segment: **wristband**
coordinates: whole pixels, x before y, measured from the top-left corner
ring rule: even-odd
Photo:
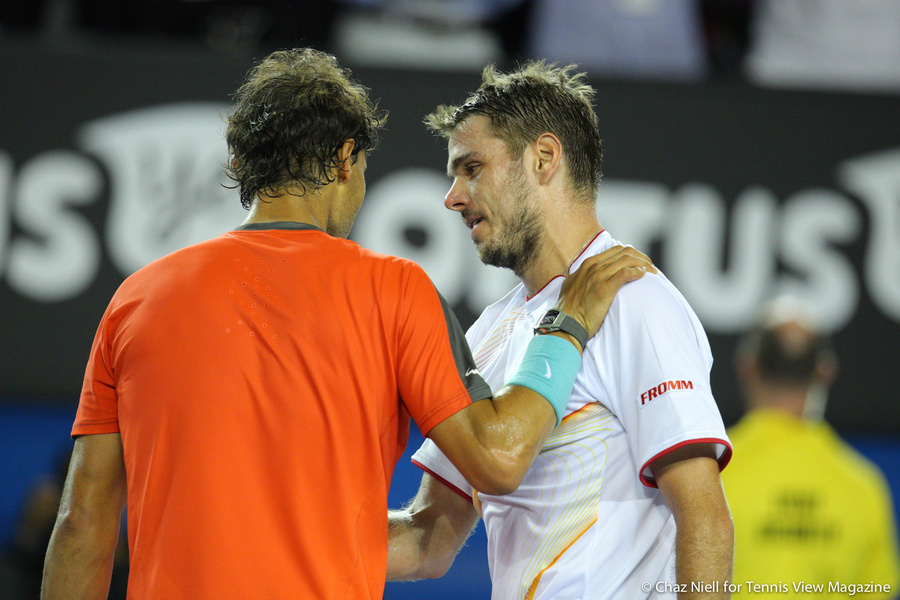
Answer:
[[[538,335],[531,340],[517,372],[507,384],[527,387],[544,397],[551,405],[556,413],[558,425],[564,415],[575,381],[577,374],[581,367],[581,355],[572,343],[565,339],[551,335]]]

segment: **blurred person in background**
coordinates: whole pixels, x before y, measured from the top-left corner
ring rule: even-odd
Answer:
[[[528,58],[545,58],[566,63],[576,61],[593,75],[661,80],[698,80],[707,76],[738,76],[746,43],[749,13],[753,0],[339,0],[343,8],[336,19],[334,42],[338,52],[360,64],[422,68],[472,68],[489,62],[512,65]]]
[[[709,56],[710,78],[721,79],[736,79],[743,78],[743,63],[749,41],[750,22],[752,17],[755,0],[702,0],[701,4],[707,48]]]
[[[40,593],[43,565],[47,547],[55,522],[71,457],[71,446],[60,452],[53,469],[39,476],[28,490],[15,526],[13,541],[0,555],[0,600],[23,600],[39,598]],[[123,526],[115,553],[111,585],[108,600],[125,600],[128,570],[127,540]]]
[[[756,0],[751,31],[751,42],[746,59],[746,73],[750,80],[761,85],[795,88],[813,88],[826,90],[887,91],[900,92],[900,0]]]
[[[338,0],[132,0],[126,3],[115,0],[35,0],[26,2],[0,2],[0,32],[37,33],[46,41],[66,44],[99,42],[105,40],[131,43],[182,44],[184,48],[205,48],[218,53],[245,56],[301,45],[327,50],[331,39],[333,20],[342,11]]]
[[[692,81],[707,77],[709,64],[700,0],[534,0],[528,28],[526,54],[531,57],[567,63],[576,62],[593,76]]]
[[[827,393],[837,374],[837,361],[828,337],[818,329],[812,307],[792,297],[781,297],[768,304],[757,327],[743,338],[736,353],[736,370],[745,396],[747,413],[728,433],[736,455],[722,477],[735,523],[735,558],[734,581],[744,586],[734,597],[784,598],[786,590],[779,588],[754,593],[745,583],[784,584],[793,593],[793,583],[824,584],[826,590],[816,598],[847,598],[847,592],[828,595],[828,583],[890,585],[890,593],[860,594],[867,598],[896,598],[900,576],[896,531],[889,489],[880,470],[841,439],[823,419]]]
[[[347,60],[359,65],[448,70],[476,69],[489,62],[505,63],[508,55],[513,55],[521,39],[525,20],[532,0],[339,0],[342,9],[335,22],[333,41],[336,52]]]

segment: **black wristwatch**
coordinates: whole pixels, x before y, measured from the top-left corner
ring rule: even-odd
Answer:
[[[535,335],[547,334],[559,331],[572,335],[581,345],[583,351],[585,349],[589,338],[588,334],[584,327],[574,318],[554,308],[547,311],[543,316],[534,330]]]

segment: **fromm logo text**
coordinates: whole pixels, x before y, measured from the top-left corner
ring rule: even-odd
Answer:
[[[692,381],[676,380],[678,381],[665,381],[654,387],[642,393],[640,397],[642,406],[671,390],[695,389],[694,388]]]

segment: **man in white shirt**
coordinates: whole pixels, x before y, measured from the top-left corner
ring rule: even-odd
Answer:
[[[660,272],[626,285],[619,292],[598,335],[586,343],[581,369],[560,421],[516,490],[508,495],[479,494],[429,440],[412,458],[425,472],[418,495],[406,509],[389,513],[390,537],[388,579],[399,580],[442,576],[481,515],[486,527],[493,599],[727,598],[732,569],[733,527],[718,474],[730,458],[731,448],[710,389],[711,352],[701,324],[680,293]],[[592,102],[594,91],[572,67],[559,68],[532,61],[510,75],[486,68],[482,86],[460,107],[441,107],[426,119],[431,128],[448,139],[448,173],[453,181],[444,206],[461,214],[484,263],[513,269],[522,283],[485,311],[466,335],[478,369],[491,387],[509,384],[536,330],[568,330],[553,309],[565,278],[589,257],[617,244],[597,219],[594,202],[600,178],[601,144]]]

